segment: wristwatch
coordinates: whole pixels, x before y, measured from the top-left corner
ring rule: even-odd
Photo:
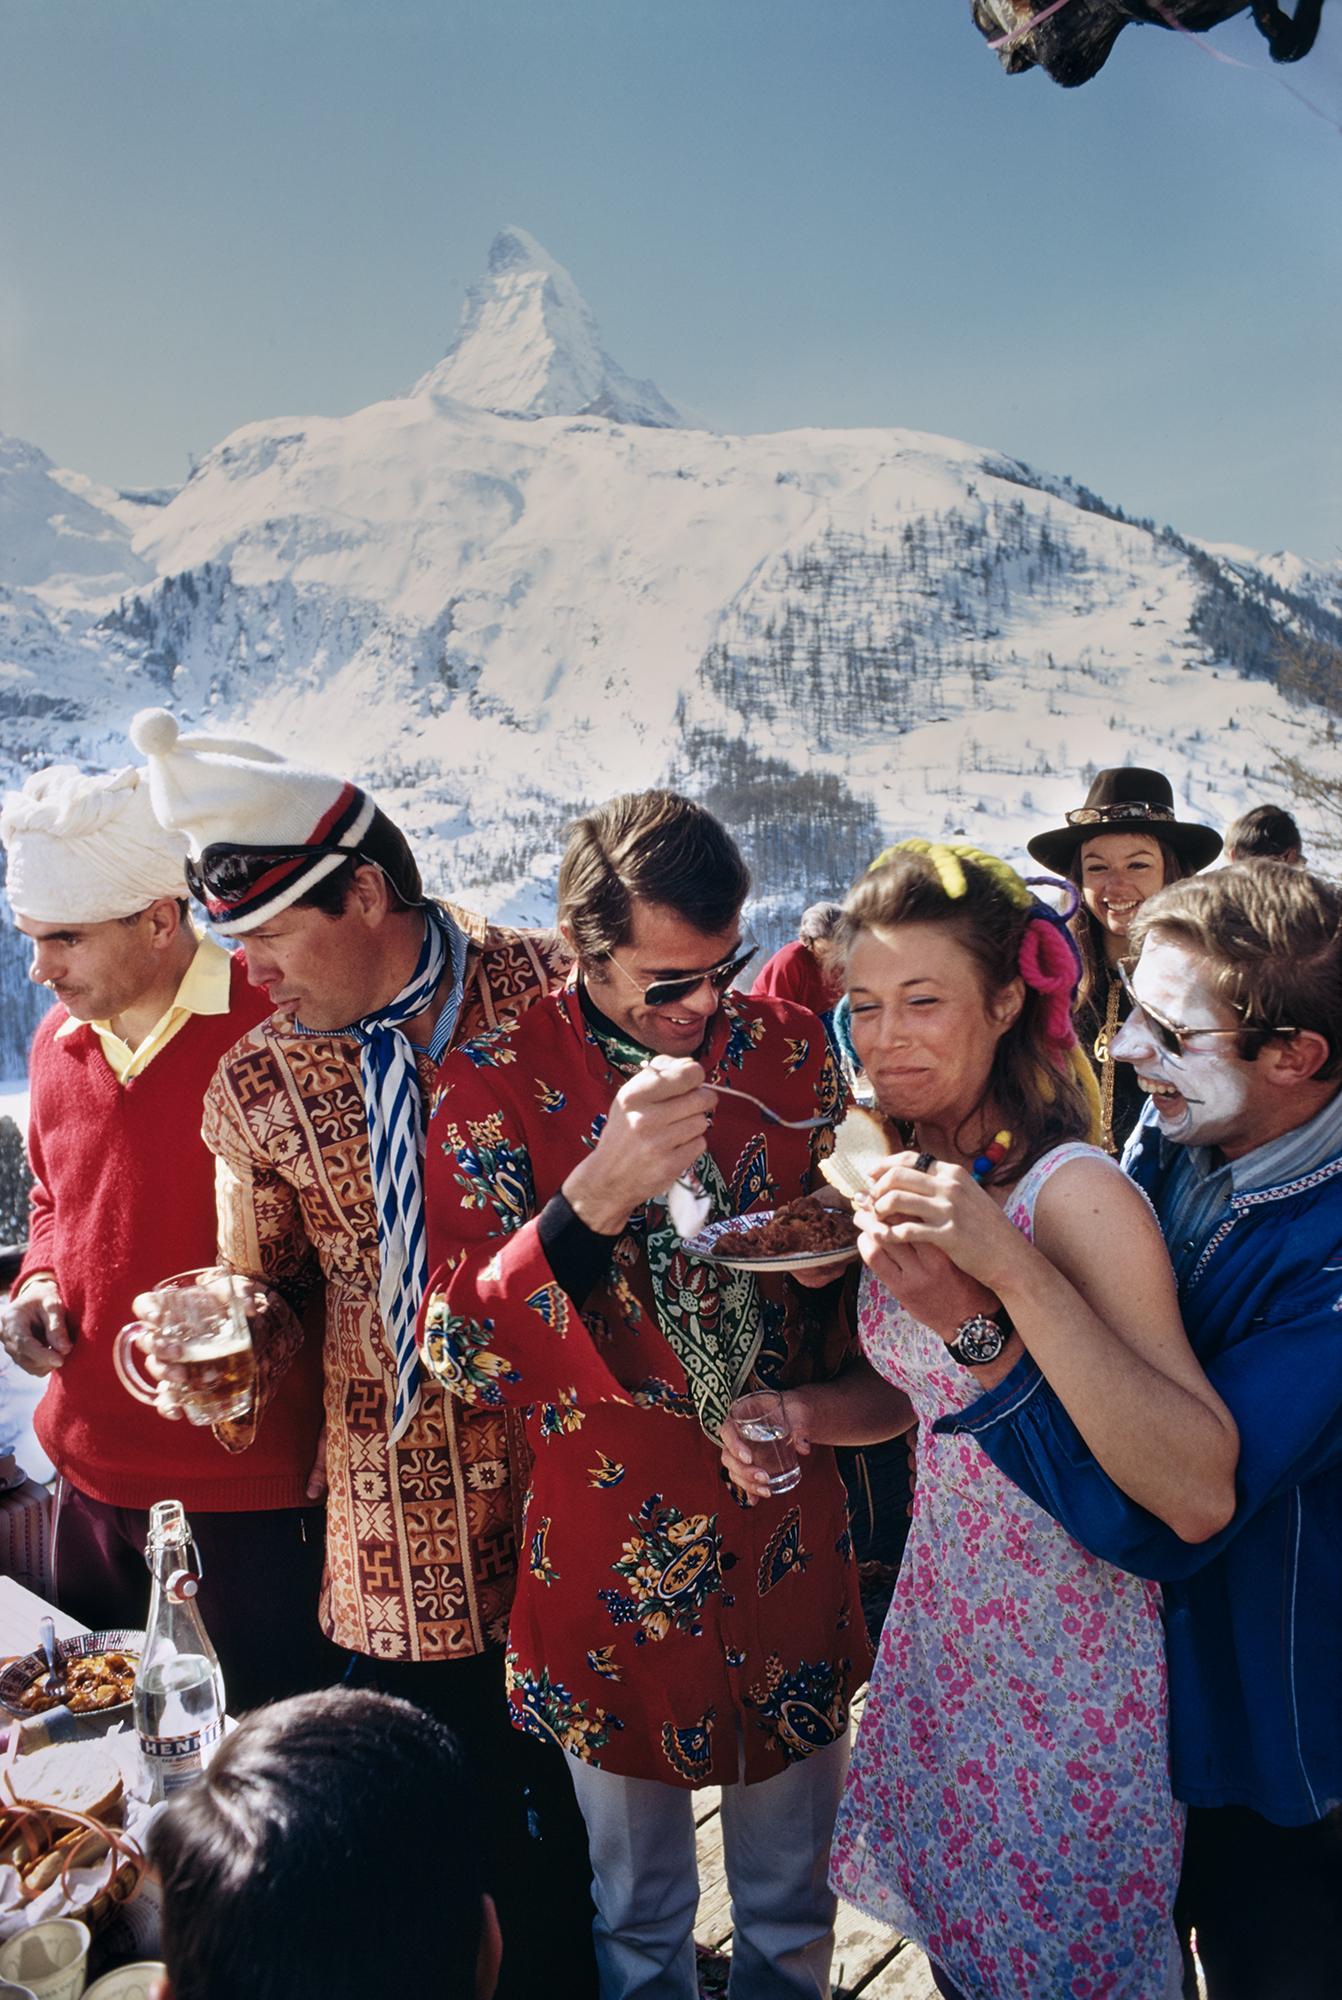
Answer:
[[[999,1307],[994,1315],[976,1314],[967,1319],[958,1327],[954,1336],[947,1344],[947,1352],[958,1362],[970,1368],[988,1365],[1000,1357],[1014,1329],[1005,1307]]]

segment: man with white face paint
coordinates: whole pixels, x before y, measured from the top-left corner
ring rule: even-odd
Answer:
[[[1181,1540],[1110,1481],[1029,1357],[965,1411],[937,1427],[972,1432],[993,1461],[1095,1553],[1165,1585],[1174,1793],[1190,1807],[1178,1914],[1184,1936],[1194,1928],[1210,2000],[1333,2000],[1342,1972],[1342,888],[1284,863],[1257,862],[1174,884],[1144,905],[1130,935],[1140,956],[1127,974],[1134,1008],[1112,1051],[1133,1066],[1150,1102],[1123,1162],[1154,1203],[1173,1260],[1187,1335],[1202,1366],[1242,1434],[1234,1517],[1221,1532],[1195,1545]]]

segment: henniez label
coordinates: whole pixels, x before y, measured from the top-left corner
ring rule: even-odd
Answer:
[[[222,1719],[217,1719],[199,1731],[167,1737],[141,1736],[140,1743],[143,1756],[158,1767],[161,1785],[166,1793],[185,1785],[201,1773],[204,1767],[206,1753],[216,1745],[223,1733]]]

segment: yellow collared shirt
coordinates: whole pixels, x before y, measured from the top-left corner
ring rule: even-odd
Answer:
[[[72,1017],[57,1030],[58,1038],[72,1033],[87,1024],[98,1037],[104,1056],[119,1083],[124,1084],[141,1073],[178,1032],[192,1014],[219,1015],[227,1013],[230,1002],[231,955],[212,938],[201,936],[194,956],[179,985],[173,1001],[142,1042],[133,1049],[105,1022],[93,1021],[86,1024]]]

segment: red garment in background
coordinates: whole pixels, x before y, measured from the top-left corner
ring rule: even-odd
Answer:
[[[777,951],[761,968],[751,989],[751,996],[789,999],[820,1015],[834,1006],[842,989],[840,981],[828,977],[815,954],[802,942],[794,941]]]

